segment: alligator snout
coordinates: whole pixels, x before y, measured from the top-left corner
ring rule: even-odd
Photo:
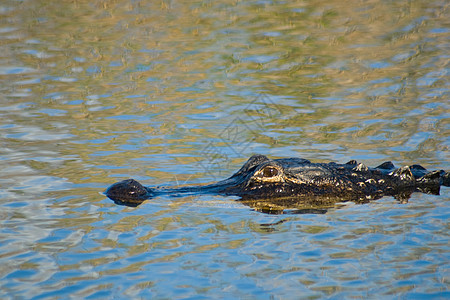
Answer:
[[[151,193],[150,189],[145,187],[137,181],[133,179],[128,179],[112,184],[105,192],[106,196],[115,201],[140,204],[143,201],[151,197]]]

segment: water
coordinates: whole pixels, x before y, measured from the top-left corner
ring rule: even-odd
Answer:
[[[317,162],[358,160],[372,166],[391,159],[397,166],[418,163],[430,169],[450,169],[449,159],[448,8],[445,1],[399,1],[387,2],[333,1],[242,1],[156,1],[150,4],[145,1],[3,1],[0,5],[0,299],[216,298],[273,299],[324,298],[450,298],[449,188],[442,187],[440,196],[414,194],[406,205],[388,197],[363,205],[349,202],[316,214],[287,209],[280,215],[263,214],[227,196],[158,197],[135,208],[117,206],[102,194],[106,186],[130,176],[149,185],[203,183],[225,178],[237,170],[253,152],[273,157],[302,157]]]

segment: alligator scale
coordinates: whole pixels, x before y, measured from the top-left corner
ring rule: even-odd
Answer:
[[[353,201],[362,202],[387,196],[393,196],[400,200],[407,200],[413,192],[421,192],[439,195],[440,185],[450,186],[450,173],[442,170],[428,171],[420,165],[414,165],[397,168],[390,162],[386,162],[374,168],[370,168],[353,160],[345,164],[329,163],[313,163],[306,159],[296,158],[270,159],[263,155],[253,155],[237,172],[227,179],[209,185],[178,187],[146,187],[135,180],[130,179],[115,183],[106,190],[106,195],[117,203],[126,205],[135,206],[150,198],[165,194],[177,196],[193,194],[214,194],[239,196],[242,201],[269,200],[273,203],[293,202],[298,203],[304,202],[325,203],[329,204],[344,201]]]

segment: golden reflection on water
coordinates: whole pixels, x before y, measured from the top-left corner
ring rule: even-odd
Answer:
[[[380,138],[383,144],[379,151],[383,156],[400,155],[400,160],[409,160],[448,150],[448,145],[442,143],[446,135],[447,119],[441,117],[441,108],[436,102],[444,102],[444,94],[438,90],[446,85],[438,73],[446,58],[436,55],[446,36],[431,31],[445,20],[438,2],[424,15],[423,2],[363,3],[357,1],[314,3],[295,2],[270,4],[245,3],[232,1],[218,3],[186,2],[182,3],[74,2],[43,3],[33,1],[9,12],[7,22],[14,24],[16,34],[4,39],[6,65],[28,68],[18,74],[3,74],[3,78],[15,84],[6,84],[9,101],[32,103],[28,110],[37,122],[33,125],[52,137],[60,131],[84,142],[71,143],[69,147],[56,147],[62,155],[79,155],[82,161],[103,165],[105,160],[134,169],[130,159],[158,153],[189,154],[181,160],[184,165],[202,157],[198,150],[238,116],[245,119],[235,107],[251,101],[262,92],[279,97],[283,115],[264,126],[255,128],[245,138],[261,144],[266,148],[299,147],[299,154],[317,150],[316,144],[332,144],[336,152],[353,152],[353,148],[370,151]],[[411,136],[425,130],[436,136],[414,144],[406,152],[389,150],[406,144]],[[92,157],[92,152],[115,151],[121,145],[128,145],[132,136],[141,138],[130,145],[133,149]],[[68,174],[69,170],[59,169],[53,175]],[[19,115],[11,115],[13,124],[18,124]],[[429,119],[420,124],[424,113]],[[8,46],[12,41],[20,44],[15,47]],[[438,75],[426,77],[431,70]],[[89,141],[105,139],[93,145]],[[181,148],[181,144],[199,146]],[[319,153],[318,157],[328,158],[325,153]],[[25,97],[13,96],[22,91]],[[422,80],[426,86],[417,88]],[[436,106],[424,109],[429,103]],[[367,120],[378,120],[373,125]],[[243,158],[250,153],[239,153]]]
[[[376,213],[387,214],[384,207],[368,206],[375,212],[353,223],[346,221],[364,212],[364,208],[346,207],[330,215],[299,218],[289,217],[287,222],[261,227],[258,214],[244,215],[248,208],[215,198],[196,206],[194,197],[179,199],[157,199],[139,209],[118,208],[99,193],[108,185],[123,178],[134,177],[150,184],[205,182],[226,177],[238,169],[248,156],[257,151],[275,157],[300,156],[313,160],[333,160],[343,162],[355,158],[371,165],[391,160],[399,164],[419,163],[431,168],[449,168],[449,128],[446,69],[448,63],[446,2],[442,1],[295,1],[281,2],[259,1],[7,1],[0,3],[0,136],[2,161],[1,194],[3,227],[21,237],[10,242],[10,249],[0,252],[7,258],[13,257],[22,270],[42,271],[47,278],[65,271],[73,272],[53,284],[58,287],[89,278],[146,271],[158,263],[177,263],[181,270],[198,263],[207,275],[230,269],[262,286],[277,284],[289,291],[291,282],[302,283],[308,296],[338,295],[350,287],[328,282],[333,278],[339,283],[370,278],[370,267],[391,274],[375,263],[380,255],[385,262],[399,262],[435,258],[433,247],[446,245],[441,239],[432,247],[425,246],[391,256],[382,254],[385,249],[407,247],[395,238],[413,232],[417,222],[446,209],[445,202],[435,203],[430,199],[416,214],[405,208],[388,220],[393,226],[375,224]],[[152,286],[158,295],[159,278],[150,277],[128,288],[130,292]],[[340,259],[353,259],[347,264],[362,271],[334,273],[332,263]],[[392,286],[386,291],[390,295],[423,286],[413,279],[404,287]],[[420,271],[433,274],[443,282],[443,272],[434,261]],[[385,278],[402,280],[419,274],[414,270],[405,274],[400,271]],[[31,247],[40,257],[35,262],[16,255],[29,253]],[[198,262],[212,252],[218,255],[205,266]],[[294,271],[304,272],[292,281],[282,279]],[[10,260],[1,273],[6,276],[15,268]],[[91,290],[80,290],[72,296],[84,297],[92,294]],[[269,250],[263,247],[272,236],[277,237]],[[92,289],[110,289],[104,282]],[[39,283],[42,277],[35,275],[29,282]],[[318,249],[318,255],[308,251],[302,247]],[[293,267],[282,266],[280,261],[289,262]],[[331,235],[330,239],[320,240],[322,235]],[[439,216],[432,221],[440,226]],[[52,255],[63,257],[54,262]],[[388,284],[376,276],[376,282]],[[237,292],[231,296],[248,296]],[[226,215],[228,210],[238,216]],[[162,238],[167,232],[174,236]]]

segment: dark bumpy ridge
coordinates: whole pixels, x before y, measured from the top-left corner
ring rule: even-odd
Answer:
[[[147,199],[164,194],[169,194],[175,196],[204,193],[240,196],[242,201],[258,199],[267,199],[281,203],[287,199],[291,202],[322,201],[334,202],[351,200],[363,202],[389,195],[401,200],[408,199],[412,192],[421,192],[435,194],[439,194],[440,185],[450,186],[450,174],[442,170],[429,172],[420,165],[407,166],[396,169],[392,162],[386,162],[374,168],[370,168],[353,160],[345,164],[329,163],[312,163],[308,160],[299,158],[270,159],[263,155],[254,155],[234,174],[227,179],[206,186],[192,186],[173,188],[168,187],[164,188],[158,187],[153,188],[145,187],[134,179],[129,179],[113,184],[106,190],[105,194],[117,203],[132,206],[138,205]]]

